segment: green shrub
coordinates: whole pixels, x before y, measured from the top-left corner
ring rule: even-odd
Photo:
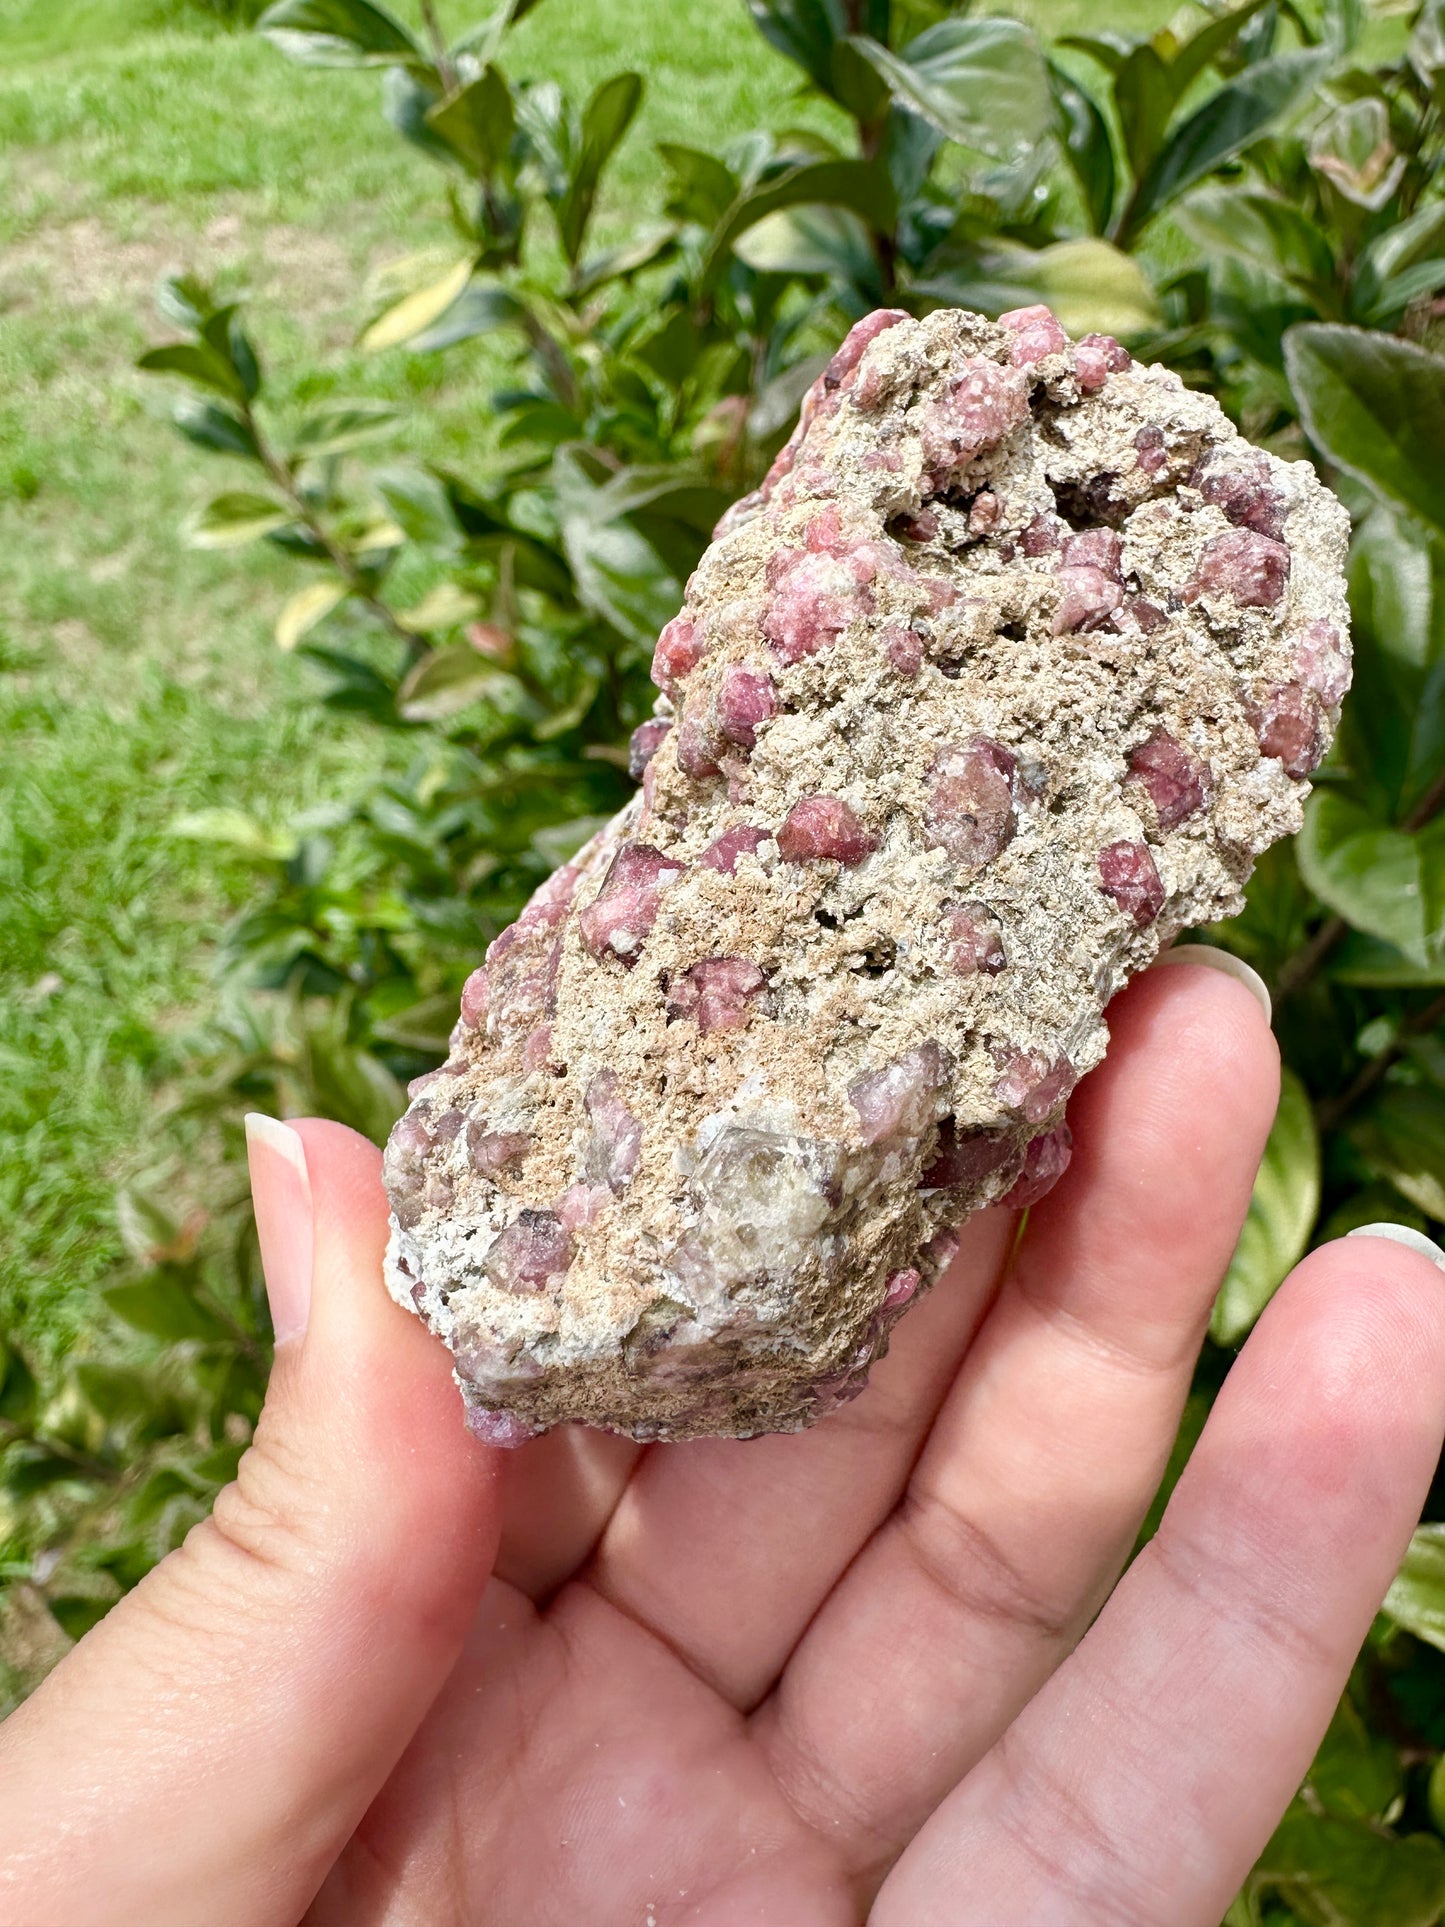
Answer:
[[[754,21],[849,136],[759,131],[714,154],[674,142],[656,149],[657,205],[623,215],[608,203],[607,171],[639,105],[642,78],[619,73],[580,102],[505,71],[506,30],[535,0],[513,0],[451,45],[359,0],[280,0],[259,24],[285,54],[318,66],[375,66],[390,126],[436,162],[458,240],[449,258],[403,258],[378,286],[363,345],[394,358],[396,401],[277,407],[238,307],[192,279],[171,280],[160,297],[172,337],[141,365],[180,384],[175,426],[232,472],[187,532],[205,548],[265,542],[295,557],[297,590],[277,615],[277,641],[315,664],[322,701],[371,721],[386,741],[383,775],[319,815],[267,825],[225,809],[177,821],[175,834],[230,844],[255,863],[256,899],[226,939],[224,1012],[185,1057],[184,1103],[209,1112],[233,1155],[239,1110],[322,1111],[382,1137],[411,1078],[440,1059],[462,979],[532,887],[627,796],[625,737],[652,707],[647,661],[721,506],[758,480],[838,332],[872,306],[1051,304],[1073,331],[1108,330],[1216,394],[1250,434],[1290,456],[1311,452],[1352,509],[1356,687],[1298,840],[1261,863],[1242,918],[1204,935],[1243,954],[1271,981],[1287,1071],[1280,1112],[1181,1432],[1180,1464],[1233,1354],[1289,1268],[1312,1243],[1377,1217],[1445,1223],[1445,534],[1445,363],[1436,352],[1445,275],[1445,27],[1439,2],[1369,15],[1356,0],[1256,0],[1138,43],[1107,33],[1044,44],[1018,23],[920,0],[749,0]],[[0,1525],[13,1598],[42,1599],[71,1634],[170,1545],[215,1492],[254,1419],[264,1382],[262,1302],[235,1159],[235,1179],[204,1221],[123,1200],[133,1269],[107,1292],[115,1336],[44,1388],[11,1350],[0,1384]],[[1311,1776],[1230,1920],[1432,1922],[1444,1906],[1445,1494],[1438,1491]],[[470,474],[408,459],[410,358],[444,353],[475,384],[479,336],[507,385],[484,400],[493,448]],[[324,371],[286,390],[330,394]]]

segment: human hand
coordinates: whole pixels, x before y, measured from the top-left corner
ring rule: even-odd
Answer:
[[[1115,1585],[1169,1452],[1212,1298],[1235,1240],[1276,1098],[1276,1053],[1258,1003],[1225,974],[1185,964],[1148,974],[1113,1005],[1111,1055],[1074,1097],[1075,1163],[1014,1250],[1014,1219],[994,1210],[970,1222],[953,1270],[900,1328],[866,1395],[801,1436],[646,1448],[571,1428],[506,1456],[468,1437],[443,1349],[386,1298],[378,1278],[387,1218],[374,1148],[333,1124],[271,1127],[252,1148],[258,1220],[280,1342],[267,1409],[239,1477],[204,1523],[96,1628],[0,1731],[0,1922],[7,1927],[268,1927],[305,1918],[316,1927],[645,1927],[921,1927],[983,1923],[1216,1923],[1303,1776],[1419,1511],[1445,1429],[1445,1288],[1426,1257],[1364,1237],[1313,1253],[1279,1292],[1232,1372],[1156,1537]]]

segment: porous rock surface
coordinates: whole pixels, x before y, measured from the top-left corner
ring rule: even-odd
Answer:
[[[1255,856],[1299,825],[1307,777],[1328,746],[1348,678],[1343,511],[1305,463],[1286,464],[1245,444],[1213,401],[1098,335],[1071,343],[1046,308],[987,321],[971,313],[875,314],[856,326],[806,398],[798,428],[760,489],[726,515],[656,649],[657,717],[635,733],[633,803],[539,891],[467,984],[448,1064],[418,1082],[385,1156],[394,1215],[388,1282],[452,1348],[472,1430],[505,1444],[573,1419],[652,1439],[799,1429],[860,1390],[892,1324],[947,1263],[959,1222],[984,1203],[1030,1204],[1068,1164],[1067,1095],[1105,1051],[1107,1000],[1185,926],[1236,913]]]

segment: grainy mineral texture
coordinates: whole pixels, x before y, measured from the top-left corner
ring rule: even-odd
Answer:
[[[1098,335],[1072,344],[1046,309],[988,320],[960,311],[874,315],[856,326],[806,398],[798,428],[760,489],[727,514],[656,649],[657,714],[633,738],[640,794],[544,886],[467,985],[448,1063],[419,1083],[385,1156],[394,1217],[388,1281],[451,1347],[473,1430],[503,1444],[576,1419],[650,1439],[800,1429],[861,1389],[895,1319],[940,1273],[959,1223],[982,1204],[1036,1202],[1068,1164],[1067,1096],[1105,1052],[1107,1000],[1185,926],[1233,914],[1256,855],[1298,826],[1307,778],[1328,745],[1348,678],[1343,511],[1305,463],[1286,464],[1245,444],[1212,401]]]

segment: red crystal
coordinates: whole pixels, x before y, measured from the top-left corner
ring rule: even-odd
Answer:
[[[1072,1135],[1067,1123],[1062,1123],[1052,1130],[1032,1140],[1027,1147],[1023,1172],[1010,1190],[999,1202],[1007,1208],[1021,1210],[1036,1204],[1053,1189],[1068,1167],[1072,1154]]]
[[[755,854],[761,845],[769,839],[770,832],[758,827],[744,824],[725,831],[704,850],[698,860],[701,865],[729,875],[735,872],[737,861],[741,856]]]
[[[921,666],[923,653],[920,638],[911,628],[902,624],[894,624],[883,630],[881,638],[887,659],[896,672],[907,680],[916,676]]]
[[[490,1176],[522,1161],[530,1150],[532,1141],[528,1135],[519,1132],[491,1131],[480,1119],[474,1119],[466,1128],[466,1142],[471,1163],[479,1173]]]
[[[975,1187],[1006,1165],[1015,1154],[1009,1137],[978,1131],[959,1132],[955,1118],[949,1117],[940,1125],[934,1157],[920,1179],[920,1187],[926,1189],[951,1189],[964,1186]]]
[[[1212,539],[1205,548],[1194,579],[1184,590],[1185,600],[1192,601],[1205,594],[1230,596],[1243,607],[1269,607],[1280,603],[1290,574],[1290,553],[1283,543],[1251,529],[1237,528]]]
[[[564,1274],[572,1258],[571,1236],[554,1212],[523,1209],[516,1220],[499,1234],[487,1251],[483,1266],[484,1275],[500,1289],[512,1292],[540,1292]]]
[[[702,641],[694,623],[683,614],[671,620],[662,630],[655,649],[651,671],[651,680],[671,696],[676,697],[680,683],[701,659],[703,652]]]
[[[1005,369],[984,357],[970,357],[962,365],[964,371],[948,394],[931,404],[920,425],[923,458],[928,468],[945,474],[999,442],[1028,416],[1028,389],[1026,377],[1016,368]]]
[[[843,561],[833,555],[802,551],[779,570],[775,592],[762,618],[762,631],[782,663],[791,665],[831,645],[864,605],[859,601],[856,577]]]
[[[945,906],[950,941],[949,954],[953,969],[962,976],[980,973],[996,975],[1006,967],[1007,958],[998,924],[986,905],[974,902]]]
[[[1116,582],[1121,582],[1122,539],[1114,530],[1106,527],[1096,527],[1070,535],[1063,546],[1062,561],[1065,566],[1092,566]]]
[[[879,1070],[858,1076],[848,1087],[849,1100],[858,1114],[863,1142],[871,1146],[884,1141],[913,1140],[921,1136],[934,1119],[947,1076],[948,1059],[938,1044],[929,1039]]]
[[[670,1018],[695,1020],[699,1033],[740,1028],[747,1023],[751,1014],[751,1001],[765,989],[767,980],[761,968],[745,958],[724,956],[703,959],[689,968],[673,984],[668,992],[667,1013]]]
[[[1165,892],[1151,853],[1144,843],[1130,840],[1119,840],[1100,850],[1097,863],[1101,887],[1132,919],[1141,930],[1157,919],[1165,901]]]
[[[1163,472],[1168,466],[1168,458],[1163,430],[1154,424],[1147,424],[1139,429],[1134,436],[1134,445],[1138,466],[1146,475],[1155,476]]]
[[[632,732],[629,749],[629,774],[636,780],[640,781],[648,764],[659,748],[672,727],[670,720],[665,718],[655,718],[642,723]]]
[[[891,327],[910,318],[904,311],[876,309],[853,326],[823,372],[822,380],[825,387],[831,389],[844,384],[848,376],[853,374],[871,342]],[[859,395],[860,405],[867,405],[865,398]]]
[[[1172,829],[1203,807],[1209,787],[1209,766],[1197,760],[1187,752],[1172,734],[1161,727],[1129,754],[1130,772],[1141,781],[1152,800],[1161,830]]]
[[[610,1068],[604,1068],[591,1079],[583,1102],[592,1128],[586,1154],[586,1175],[593,1183],[606,1185],[615,1193],[621,1193],[634,1172],[640,1151],[642,1124],[620,1097],[618,1075]]]
[[[1022,533],[1021,545],[1025,554],[1032,558],[1055,551],[1066,537],[1066,526],[1050,513],[1040,513],[1034,517]]]
[[[490,992],[486,969],[483,965],[472,972],[467,979],[461,992],[460,1013],[462,1022],[469,1028],[479,1029],[484,1022],[488,1011]]]
[[[1326,708],[1333,708],[1339,704],[1351,684],[1350,664],[1339,629],[1329,620],[1317,617],[1308,624],[1294,654],[1294,666],[1300,682],[1315,694]]]
[[[977,869],[997,856],[1012,838],[1016,827],[1012,781],[1016,761],[1009,751],[991,739],[979,737],[965,746],[945,745],[936,755],[932,768],[933,783],[925,823],[932,843],[945,849],[956,861]]]
[[[1307,777],[1317,766],[1323,751],[1322,717],[1317,702],[1311,693],[1297,684],[1289,683],[1266,689],[1257,703],[1247,706],[1263,756],[1279,758],[1286,774],[1295,779]]]
[[[1015,367],[1031,365],[1051,354],[1060,352],[1067,344],[1065,332],[1050,309],[1041,303],[1005,312],[999,316],[999,325],[1011,332],[1010,360]]]
[[[683,871],[683,863],[646,844],[627,842],[618,850],[597,897],[578,914],[578,930],[584,946],[594,957],[614,956],[631,969],[656,918],[662,888]]]
[[[1124,370],[1131,366],[1132,358],[1115,337],[1092,332],[1075,343],[1075,372],[1081,388],[1086,393],[1092,393],[1103,387],[1110,373]]]
[[[1121,606],[1124,600],[1124,591],[1120,583],[1099,567],[1089,564],[1066,564],[1058,569],[1057,578],[1061,593],[1052,624],[1053,634],[1060,635],[1095,626]]]
[[[833,858],[846,865],[857,864],[876,847],[876,841],[865,829],[847,802],[836,796],[816,795],[801,799],[791,810],[775,835],[781,855],[790,862],[803,862],[817,858]]]
[[[916,1268],[910,1267],[893,1272],[887,1279],[882,1306],[883,1310],[893,1310],[901,1307],[911,1301],[921,1287],[922,1281],[921,1275]]]
[[[1214,462],[1197,475],[1197,484],[1203,501],[1221,509],[1228,519],[1238,527],[1251,529],[1267,537],[1277,539],[1282,535],[1286,509],[1285,500],[1271,484],[1268,464],[1261,460],[1252,460],[1243,465],[1230,465]]]
[[[776,689],[771,677],[764,672],[734,665],[724,670],[719,686],[716,703],[717,720],[723,736],[740,747],[750,751],[755,745],[757,728],[775,715],[778,707]]]

